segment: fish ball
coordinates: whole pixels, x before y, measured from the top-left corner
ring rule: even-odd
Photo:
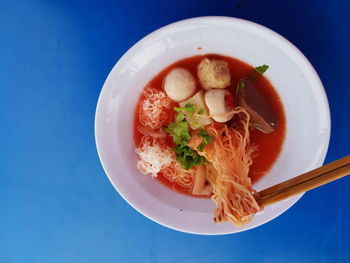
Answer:
[[[167,95],[173,100],[178,102],[186,100],[194,94],[196,90],[196,81],[193,76],[187,69],[183,68],[173,68],[166,76],[164,82],[164,89]]]
[[[208,90],[213,88],[222,89],[228,87],[231,83],[231,78],[228,64],[225,60],[220,60],[204,58],[198,66],[198,76],[204,89]]]

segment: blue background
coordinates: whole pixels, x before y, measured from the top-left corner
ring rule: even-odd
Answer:
[[[350,44],[350,1],[275,1],[244,0],[240,1],[206,0],[147,1],[137,0],[101,1],[38,0],[0,0],[0,201],[0,263],[37,262],[187,262],[350,262],[349,222],[350,210],[350,178],[345,178],[307,193],[302,200],[281,216],[264,226],[240,234],[221,236],[201,236],[186,234],[167,229],[145,218],[128,205],[116,192],[103,172],[95,148],[93,127],[95,108],[100,90],[111,68],[127,49],[148,33],[171,22],[190,17],[208,15],[223,15],[244,18],[260,23],[280,33],[301,49],[317,70],[323,82],[330,101],[332,124],[332,135],[326,163],[349,154]]]

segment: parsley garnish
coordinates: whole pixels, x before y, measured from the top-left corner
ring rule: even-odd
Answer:
[[[239,84],[238,88],[241,90],[243,90],[245,87],[245,83],[242,78],[239,82]]]
[[[184,113],[180,112],[176,115],[175,119],[176,117],[176,122],[178,123],[183,121],[183,119],[184,121],[186,117],[185,117]]]
[[[195,111],[195,105],[189,103],[184,106],[186,107],[175,107],[174,109],[177,113],[175,117],[175,122],[171,122],[166,129],[166,132],[170,134],[176,146],[173,150],[176,154],[177,160],[183,168],[187,169],[187,170],[194,166],[199,165],[207,161],[204,157],[199,155],[196,151],[189,147],[187,145],[191,137],[189,129],[189,124],[186,120],[185,116],[184,111],[192,115]],[[205,140],[206,143],[203,147],[210,142],[210,138],[204,137],[202,135],[203,139],[202,145]],[[194,125],[194,123],[191,124]]]
[[[258,66],[254,68],[258,73],[262,74],[267,71],[267,69],[270,67],[268,65],[264,64],[262,66]]]
[[[182,166],[184,168],[188,170],[194,166],[202,164],[205,160],[206,159],[202,156],[201,156],[195,151],[191,148],[187,146],[182,147],[178,146],[177,146],[173,149],[176,154],[177,158],[177,160]]]
[[[241,91],[245,88],[246,83],[244,82],[247,80],[249,80],[254,83],[255,81],[263,75],[263,73],[265,73],[269,67],[268,65],[264,64],[263,65],[255,67],[251,70],[248,76],[249,77],[243,78],[239,81],[238,86],[236,92]]]
[[[174,123],[175,122],[170,123],[166,129],[166,132],[170,134],[173,139],[174,143],[178,146],[182,147],[186,146],[191,137],[189,131],[189,126],[187,122],[185,121],[181,121]]]
[[[195,112],[195,108],[196,108],[194,104],[190,103],[187,104],[183,107],[176,107],[173,109],[177,112],[184,112],[184,111],[189,113],[191,115]]]
[[[203,137],[203,141],[201,143],[198,147],[199,152],[200,151],[203,151],[205,146],[213,142],[215,138],[214,137],[214,136],[207,134],[209,133],[205,130],[201,130],[198,134],[198,136]]]

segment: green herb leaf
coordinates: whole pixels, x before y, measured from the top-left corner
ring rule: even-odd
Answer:
[[[270,67],[268,65],[264,64],[265,65],[255,67],[254,69],[259,73],[262,74],[267,71],[267,69]]]
[[[203,109],[199,109],[198,112],[199,116],[200,115],[204,113],[204,110]]]
[[[243,90],[245,87],[245,83],[243,79],[242,78],[239,82],[238,90],[239,88],[239,90]]]
[[[199,146],[197,147],[199,151],[203,151],[206,145],[207,145],[213,142],[215,138],[214,136],[207,134],[209,133],[205,130],[201,130],[198,134],[198,136],[203,137],[203,140]]]
[[[195,111],[196,106],[194,104],[190,103],[189,103],[187,104],[183,107],[176,107],[173,109],[177,112],[184,112],[184,111],[189,113],[191,116]]]
[[[191,137],[189,126],[189,124],[186,120],[184,111],[192,115],[195,111],[195,105],[189,103],[184,106],[186,107],[175,107],[174,109],[177,113],[175,117],[176,122],[171,122],[166,129],[166,132],[169,133],[173,140],[176,145],[177,146],[173,149],[176,154],[177,160],[181,165],[184,168],[188,170],[194,166],[199,165],[203,163],[209,163],[205,158],[201,156],[194,150],[187,145]],[[209,143],[214,139],[209,135],[204,128],[200,133],[203,138],[202,144],[203,144],[202,148],[204,149],[205,145]],[[191,122],[191,125],[196,125],[196,122]]]
[[[185,105],[185,110],[191,114],[191,115],[195,112],[196,106],[194,104],[190,103],[189,103]]]
[[[201,156],[195,151],[191,148],[187,146],[181,147],[178,146],[173,149],[176,154],[177,158],[177,160],[181,165],[184,168],[188,170],[194,166],[202,164],[205,160],[205,158]]]
[[[177,123],[182,122],[186,118],[183,112],[179,112],[175,117]]]
[[[189,131],[189,126],[187,122],[182,121],[180,122],[174,123],[170,123],[166,129],[166,132],[170,134],[175,144],[184,147],[182,146],[186,146],[191,137]]]
[[[201,130],[198,134],[198,136],[204,137],[209,136],[208,132],[204,129],[205,130]]]

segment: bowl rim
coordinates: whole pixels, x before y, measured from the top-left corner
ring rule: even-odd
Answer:
[[[193,22],[212,22],[217,20],[243,24],[254,27],[254,28],[266,33],[272,35],[295,52],[298,54],[300,60],[305,63],[305,67],[309,70],[311,75],[315,78],[321,94],[326,112],[327,123],[330,123],[325,132],[325,147],[320,159],[321,164],[324,163],[328,150],[329,146],[331,130],[331,119],[329,103],[324,87],[320,78],[312,64],[300,50],[300,49],[287,39],[275,31],[265,26],[249,20],[234,17],[224,16],[201,16],[184,19],[174,22],[161,27],[149,33],[134,44],[128,49],[124,53],[118,60],[106,78],[100,92],[96,106],[94,121],[94,130],[96,147],[99,159],[105,173],[113,187],[126,202],[137,211],[152,221],[166,227],[180,232],[199,235],[210,235],[214,236],[219,235],[227,235],[247,231],[267,223],[273,220],[291,208],[304,194],[304,193],[294,196],[296,197],[289,207],[285,209],[280,213],[274,216],[269,220],[258,224],[251,227],[236,231],[228,232],[207,233],[184,230],[162,222],[138,208],[125,197],[114,183],[107,170],[101,155],[98,126],[99,120],[99,116],[101,109],[101,101],[102,95],[107,88],[112,77],[112,76],[119,66],[129,55],[129,53],[136,49],[149,39],[153,38],[154,36],[177,26]]]

